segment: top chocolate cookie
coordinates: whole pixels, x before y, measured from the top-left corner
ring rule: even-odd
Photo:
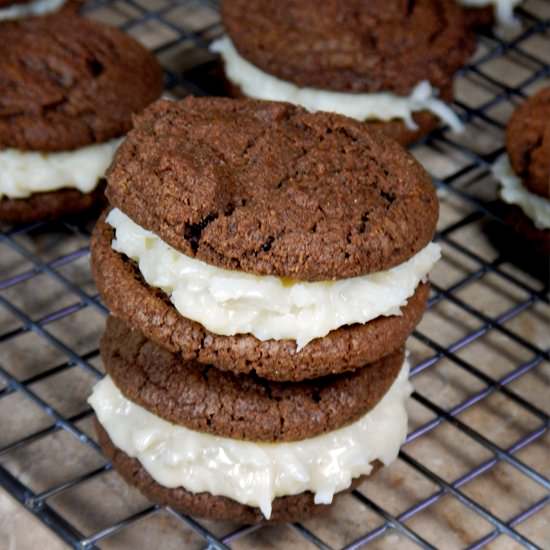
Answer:
[[[512,167],[515,173],[522,178],[524,184],[531,192],[550,199],[550,86],[541,90],[518,107],[511,118],[507,128],[506,145]]]
[[[216,98],[188,98],[179,102],[159,100],[134,120],[134,127],[118,151],[108,174],[107,195],[112,205],[118,207],[143,228],[153,231],[169,244],[183,253],[220,267],[261,275],[277,275],[305,281],[347,278],[386,269],[403,262],[427,245],[433,235],[438,214],[438,203],[430,178],[417,161],[392,140],[368,129],[361,123],[335,114],[311,113],[289,104]]]
[[[453,75],[465,63],[473,48],[473,38],[467,29],[463,9],[453,0],[333,0],[277,0],[232,0],[223,2],[222,12],[225,29],[241,55],[262,70],[299,86],[341,91],[371,92],[390,91],[406,96],[421,80],[429,80],[432,85],[444,89],[448,86]]]
[[[141,110],[160,95],[162,88],[162,72],[154,57],[134,39],[114,28],[65,13],[59,13],[47,16],[4,22],[0,25],[0,41],[3,45],[0,63],[0,148],[10,147],[25,150],[56,151],[73,149],[97,142],[103,142],[126,133],[131,126],[131,114]]]

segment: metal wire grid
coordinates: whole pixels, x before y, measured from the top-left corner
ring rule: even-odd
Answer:
[[[353,494],[354,507],[363,507],[378,516],[379,522],[364,522],[361,533],[339,546],[354,549],[382,540],[389,541],[388,533],[396,533],[399,541],[423,548],[435,548],[428,535],[411,527],[411,519],[432,508],[444,498],[452,498],[486,522],[482,537],[470,538],[467,549],[485,548],[498,539],[506,542],[502,547],[550,548],[550,538],[529,536],[521,531],[522,524],[539,514],[547,513],[550,500],[550,481],[541,470],[520,457],[522,451],[545,439],[549,422],[548,413],[511,386],[549,361],[550,341],[537,342],[506,326],[527,311],[549,306],[548,280],[524,276],[520,268],[510,269],[510,259],[503,253],[491,259],[460,237],[461,232],[490,221],[500,222],[493,202],[479,193],[479,186],[502,147],[482,153],[442,128],[417,145],[417,153],[461,157],[461,165],[435,181],[450,199],[466,207],[464,215],[442,227],[437,236],[447,253],[456,253],[468,261],[471,268],[450,285],[433,284],[430,310],[445,302],[476,320],[476,326],[457,339],[441,344],[434,332],[417,330],[411,339],[430,351],[412,370],[413,378],[432,370],[446,360],[457,369],[477,379],[481,387],[453,405],[441,404],[418,388],[412,399],[432,414],[430,419],[417,425],[409,435],[398,460],[436,487],[396,514],[357,489]],[[149,505],[91,532],[83,532],[69,514],[58,511],[54,499],[106,474],[112,467],[106,462],[39,490],[2,461],[6,456],[61,433],[69,434],[76,443],[101,453],[95,441],[81,425],[92,413],[81,399],[79,410],[67,415],[35,389],[39,383],[79,369],[96,379],[102,375],[95,336],[92,350],[66,344],[63,334],[68,325],[78,332],[80,323],[73,321],[81,312],[92,311],[103,317],[107,312],[87,278],[76,282],[65,270],[77,264],[87,265],[89,228],[84,224],[58,222],[3,229],[0,235],[1,255],[9,254],[15,269],[0,270],[0,382],[0,405],[11,396],[20,396],[25,404],[32,403],[50,419],[45,426],[14,438],[0,448],[0,484],[19,502],[73,548],[100,548],[117,534],[162,511],[196,534],[210,548],[226,548],[240,543],[268,528],[263,526],[237,527],[221,533],[209,525],[171,510]],[[153,25],[155,32],[142,40],[164,33],[161,43],[151,44],[161,61],[167,54],[166,88],[177,95],[208,92],[209,57],[203,54],[211,37],[221,34],[215,2],[186,0],[158,2],[91,0],[84,9],[93,16],[103,18],[105,10],[116,17],[121,28],[130,33]],[[523,29],[507,42],[492,31],[479,37],[484,51],[464,70],[461,78],[487,91],[489,97],[474,107],[460,101],[456,102],[464,121],[471,126],[483,125],[501,134],[504,123],[492,114],[499,105],[523,97],[531,86],[550,76],[550,22],[545,4],[532,2],[518,10]],[[485,449],[489,456],[450,481],[408,450],[444,424],[453,426],[466,440]],[[501,464],[507,464],[543,491],[532,502],[511,517],[502,518],[491,507],[468,494],[468,486]],[[496,393],[503,396],[536,420],[535,425],[506,447],[498,444],[465,419],[465,414]],[[460,354],[494,333],[522,349],[529,356],[500,377],[488,374],[482,365]],[[7,361],[7,346],[27,336],[60,354],[57,364],[23,378]],[[463,298],[461,292],[490,276],[511,286],[524,296],[496,316],[487,312],[474,301]],[[483,69],[491,60],[511,58],[526,69],[525,79],[513,85]],[[37,315],[19,295],[26,294],[33,300],[42,293],[44,280],[55,282],[65,299],[48,301]],[[311,525],[296,524],[289,526],[303,543],[323,548],[332,547]],[[181,24],[173,15],[175,8],[190,13],[206,11],[212,23]],[[173,59],[194,59],[190,66],[170,68],[170,52],[182,52]],[[534,37],[541,41],[546,58],[524,47]],[[2,433],[15,417],[2,412]],[[53,327],[68,320],[60,334]],[[64,245],[63,253],[58,252],[59,241]],[[46,240],[44,248],[35,244]],[[78,513],[87,514],[85,506]]]

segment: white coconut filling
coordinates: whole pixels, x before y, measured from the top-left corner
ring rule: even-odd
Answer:
[[[494,6],[497,22],[504,25],[514,25],[518,22],[513,13],[516,6],[520,4],[523,0],[457,0],[461,5],[474,8],[480,8],[493,5]]]
[[[65,2],[65,0],[38,0],[24,4],[17,4],[4,8],[0,9],[0,20],[11,20],[33,16],[38,16],[57,11]]]
[[[245,96],[258,99],[288,102],[299,105],[312,112],[323,111],[338,113],[361,121],[370,120],[387,120],[398,119],[403,120],[408,128],[414,130],[417,126],[413,119],[413,113],[426,110],[432,112],[449,125],[453,131],[462,131],[463,125],[459,118],[446,103],[436,98],[436,92],[428,81],[421,81],[408,96],[399,96],[390,92],[376,93],[348,93],[309,88],[301,88],[290,82],[285,81],[264,72],[240,56],[229,37],[224,37],[213,42],[210,47],[211,51],[220,54],[224,62],[226,77],[241,88]]]
[[[287,339],[295,340],[299,350],[314,339],[321,337],[342,326],[357,323],[365,323],[377,317],[399,315],[421,281],[425,280],[429,272],[440,256],[440,245],[431,243],[407,261],[388,270],[343,280],[316,282],[300,282],[272,276],[260,276],[219,268],[182,254],[163,241],[155,234],[142,228],[118,209],[113,209],[105,220],[116,230],[112,248],[137,262],[140,273],[148,284],[163,290],[181,315],[196,322],[217,335],[253,334],[258,340]]]
[[[95,188],[98,182],[104,175],[122,139],[114,139],[104,143],[95,144],[69,151],[47,153],[34,151],[22,151],[11,148],[0,150],[0,197],[5,196],[9,198],[26,198],[34,193],[52,191],[64,188],[74,188],[79,190],[83,193],[89,193]]]
[[[523,185],[521,180],[514,172],[510,163],[508,155],[502,154],[492,166],[492,172],[494,176],[501,184],[500,195],[505,202],[519,206],[523,211],[533,222],[536,227],[542,230],[550,228],[550,200],[531,192]]]
[[[156,482],[165,487],[172,488],[181,487],[193,493],[205,492],[230,498],[242,504],[258,507],[266,518],[270,518],[272,501],[278,497],[298,494],[308,490],[315,494],[315,503],[330,504],[335,494],[348,488],[353,479],[371,472],[373,461],[378,460],[387,465],[395,459],[407,433],[407,415],[405,403],[412,390],[408,377],[409,366],[406,360],[400,373],[389,390],[374,408],[358,420],[342,428],[311,438],[294,442],[269,443],[238,440],[198,432],[166,421],[125,398],[108,375],[94,386],[89,402],[103,427],[116,447],[137,460]]]

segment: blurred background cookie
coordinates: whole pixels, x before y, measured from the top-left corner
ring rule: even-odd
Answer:
[[[97,187],[112,159],[120,140],[130,128],[132,114],[140,111],[161,94],[163,82],[161,69],[154,57],[136,41],[117,29],[70,14],[61,13],[52,15],[0,23],[0,42],[4,44],[0,58],[2,93],[0,97],[0,220],[16,223],[48,219],[85,210],[101,199],[102,194]]]
[[[462,67],[473,51],[474,40],[467,28],[463,10],[452,0],[384,0],[339,2],[334,0],[319,3],[311,0],[272,2],[262,0],[252,3],[242,0],[231,0],[222,3],[222,18],[227,35],[212,44],[211,49],[222,56],[231,95],[268,100],[288,101],[302,106],[311,111],[323,110],[343,114],[368,123],[404,144],[413,142],[438,126],[441,120],[456,130],[461,130],[461,122],[449,105],[453,98],[453,75]]]
[[[509,122],[506,135],[506,152],[494,164],[492,170],[494,176],[500,183],[500,197],[508,205],[502,209],[506,221],[528,241],[545,254],[550,254],[550,88],[544,88],[528,99],[516,109]]]

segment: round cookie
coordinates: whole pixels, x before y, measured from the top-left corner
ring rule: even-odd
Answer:
[[[506,147],[513,170],[521,179],[526,188],[531,192],[546,198],[550,199],[550,86],[541,90],[518,107],[513,114],[507,126],[506,139]]]
[[[119,149],[108,174],[107,196],[111,204],[121,210],[140,226],[154,232],[164,241],[182,253],[219,267],[260,275],[273,275],[306,281],[342,279],[388,269],[405,261],[426,246],[433,236],[438,215],[438,203],[431,179],[419,163],[396,143],[377,132],[369,131],[362,122],[329,113],[311,113],[290,104],[217,98],[187,98],[180,102],[158,101],[136,118],[135,126]]]
[[[12,224],[45,221],[56,219],[62,216],[69,216],[89,211],[94,208],[100,209],[105,206],[106,200],[104,195],[105,183],[101,183],[91,193],[83,193],[75,189],[62,189],[50,192],[36,193],[25,199],[14,199],[4,198],[0,200],[0,220]]]
[[[114,235],[112,227],[106,223],[104,214],[99,220],[94,230],[91,245],[92,272],[99,292],[112,313],[171,352],[180,354],[184,360],[194,360],[206,364],[215,364],[218,369],[240,373],[254,373],[266,379],[277,381],[299,381],[353,370],[376,361],[402,347],[406,339],[418,323],[423,315],[429,293],[429,284],[421,284],[403,309],[401,316],[379,317],[367,323],[345,326],[331,332],[325,337],[314,340],[297,353],[294,340],[273,340],[261,341],[249,334],[230,336],[222,336],[211,333],[198,323],[181,316],[164,293],[147,285],[133,262],[113,250],[111,245]]]
[[[473,48],[473,38],[466,30],[462,9],[452,0],[388,0],[352,1],[327,0],[320,2],[310,0],[273,2],[269,0],[261,0],[251,3],[246,0],[223,1],[222,12],[224,26],[240,54],[262,70],[299,86],[350,92],[370,92],[391,91],[401,95],[408,95],[414,86],[423,80],[429,80],[435,87],[446,88],[453,75],[465,62]]]
[[[101,143],[124,134],[132,127],[131,115],[141,110],[160,95],[162,90],[162,72],[155,58],[134,39],[115,28],[76,16],[62,13],[48,16],[5,22],[0,25],[0,42],[5,44],[0,59],[0,73],[2,77],[2,93],[0,97],[0,148],[42,151],[67,151],[95,143]]]
[[[297,383],[270,382],[254,376],[235,375],[194,361],[187,361],[149,341],[139,332],[131,329],[123,322],[110,316],[101,344],[101,354],[107,373],[126,398],[167,421],[197,431],[234,439],[274,442],[302,440],[335,430],[355,421],[372,409],[386,393],[400,372],[404,359],[403,350],[399,350],[376,363],[346,374]]]
[[[177,510],[194,516],[218,520],[228,520],[246,524],[252,524],[266,521],[260,510],[253,507],[241,504],[227,497],[213,495],[209,493],[192,493],[182,488],[167,488],[160,485],[147,473],[138,460],[130,457],[120,449],[116,448],[105,431],[96,419],[95,426],[101,448],[116,470],[125,480],[128,484],[137,488],[144,495],[152,501],[164,505],[170,506]],[[329,509],[329,505],[315,504],[312,493],[307,492],[296,495],[276,498],[273,502],[270,523],[297,521],[321,514]],[[375,460],[371,473],[367,476],[363,476],[354,480],[348,490],[334,496],[334,502],[338,499],[339,495],[345,494],[360,485],[366,478],[370,478],[383,465]]]

